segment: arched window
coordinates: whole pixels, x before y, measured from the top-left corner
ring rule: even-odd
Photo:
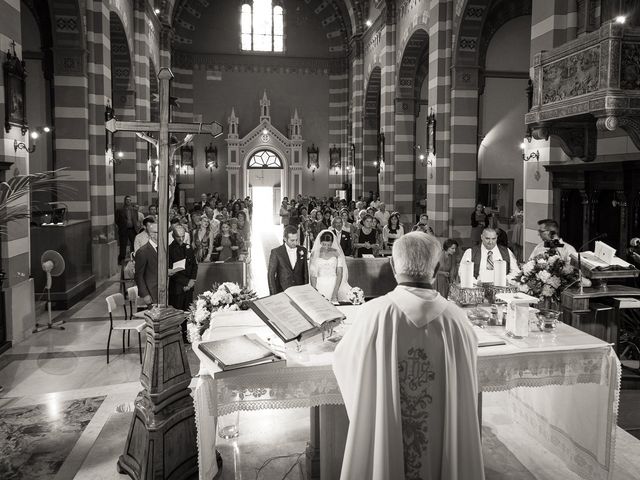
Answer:
[[[243,4],[241,10],[241,47],[243,51],[284,52],[283,9],[280,5],[273,6],[271,0],[253,0],[253,2]]]
[[[270,151],[266,150],[262,150],[257,152],[251,157],[249,161],[248,168],[252,169],[273,168],[278,169],[283,168],[282,163],[279,157],[274,153]]]

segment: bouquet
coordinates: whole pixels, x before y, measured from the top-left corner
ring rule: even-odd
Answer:
[[[224,311],[231,311],[248,310],[250,307],[250,302],[256,299],[257,295],[252,290],[241,288],[238,284],[230,282],[226,282],[221,284],[214,284],[211,290],[198,295],[197,299],[191,304],[187,320],[187,331],[190,342],[199,340],[204,332],[208,329],[212,318],[217,312]]]
[[[358,287],[352,287],[347,297],[350,302],[354,305],[359,305],[364,303],[364,293],[362,289]]]
[[[551,251],[538,255],[522,265],[522,270],[514,278],[519,290],[520,291],[536,297],[543,301],[560,302],[560,296],[563,290],[571,284],[576,282],[578,277],[576,270],[570,263],[568,259],[566,261],[555,252]]]

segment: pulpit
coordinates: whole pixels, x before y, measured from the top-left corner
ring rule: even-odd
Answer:
[[[61,254],[65,262],[65,271],[59,276],[53,278],[51,293],[52,308],[57,309],[68,309],[91,292],[95,291],[96,285],[95,277],[92,272],[91,227],[90,220],[71,220],[63,224],[48,224],[31,227],[31,261],[36,297],[39,298],[45,290],[46,276],[40,265],[41,255],[47,250],[54,250]]]

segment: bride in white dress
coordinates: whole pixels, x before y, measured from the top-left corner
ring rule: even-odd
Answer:
[[[311,254],[309,268],[311,285],[321,294],[331,301],[335,301],[344,302],[348,301],[348,295],[351,288],[348,283],[348,273],[344,254],[336,238],[330,230],[322,230],[315,239],[314,245]]]

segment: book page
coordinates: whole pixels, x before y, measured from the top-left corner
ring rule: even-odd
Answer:
[[[185,270],[186,266],[186,259],[182,259],[173,263],[172,268],[174,270],[178,269],[179,270]]]
[[[305,285],[290,287],[285,292],[309,318],[319,326],[326,322],[344,318],[344,316],[336,307],[309,284]]]
[[[220,340],[201,343],[199,347],[202,350],[208,350],[220,364],[223,369],[235,368],[246,365],[268,360],[274,356],[273,352],[263,345],[246,335],[244,335]]]
[[[313,326],[298,310],[294,305],[291,299],[284,292],[254,301],[254,305],[259,308],[274,326],[287,338],[294,338],[298,336],[303,332],[310,330]]]

